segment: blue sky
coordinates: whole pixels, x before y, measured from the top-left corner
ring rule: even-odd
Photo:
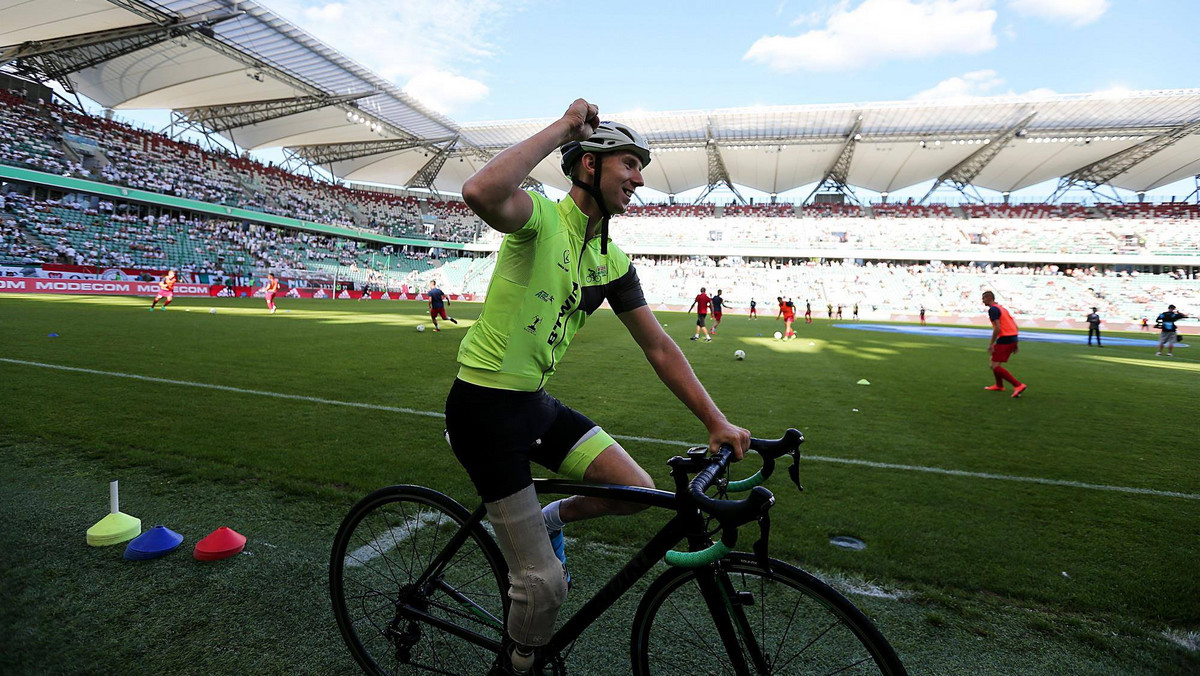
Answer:
[[[262,0],[266,5],[459,122],[555,116],[576,96],[584,96],[609,111],[706,109],[760,105],[866,102],[955,95],[997,95],[1035,91],[1078,93],[1115,89],[1164,89],[1200,86],[1196,65],[1200,60],[1200,3],[1195,0],[848,0],[836,2],[627,2],[586,3],[553,1],[419,0],[379,3],[374,0]]]
[[[609,113],[971,97],[1050,92],[1064,94],[1104,91],[1200,87],[1199,0],[871,0],[736,2],[625,1],[586,3],[541,0],[259,0],[266,6],[404,89],[430,107],[460,122],[558,116],[576,96],[583,96]],[[1185,195],[1195,187],[1190,180],[1155,190],[1156,196]],[[1044,184],[1021,191],[1030,196],[1047,196],[1054,187]],[[910,188],[919,198],[929,186]]]
[[[626,1],[584,3],[559,1],[419,0],[379,3],[374,0],[262,0],[268,7],[392,81],[423,102],[459,122],[557,116],[578,95],[610,112],[691,110],[733,107],[955,98],[1050,92],[1063,94],[1115,90],[1190,88],[1200,86],[1196,64],[1200,62],[1200,0],[874,0],[735,2]],[[1191,180],[1156,190],[1157,196],[1184,195],[1194,189]],[[1021,192],[1044,198],[1055,186],[1042,184]],[[927,184],[896,195],[924,194]]]

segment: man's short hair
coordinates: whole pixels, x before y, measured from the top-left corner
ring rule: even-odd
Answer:
[[[1176,309],[1176,306],[1172,304],[1168,306],[1169,311],[1170,310],[1172,310]]]
[[[994,292],[990,291],[984,291],[982,295],[986,298],[989,297],[995,300],[995,296]]]

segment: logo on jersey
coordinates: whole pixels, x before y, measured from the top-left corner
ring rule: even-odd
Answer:
[[[580,287],[579,283],[572,281],[572,291],[566,300],[561,304],[559,314],[554,326],[547,339],[548,344],[553,345],[558,342],[563,325],[564,318],[576,309],[579,299],[579,293]]]
[[[594,269],[589,268],[587,272],[586,279],[589,283],[599,283],[607,276],[608,270],[607,265],[601,265]]]
[[[562,263],[558,263],[558,267],[564,271],[569,273],[570,271],[569,265],[571,261],[570,256],[570,250],[563,250]]]
[[[533,322],[525,327],[525,330],[532,334],[536,334],[537,327],[543,319],[539,315],[534,318]]]
[[[550,294],[544,290],[540,290],[534,295],[538,298],[544,302],[553,303],[555,299],[553,295]]]

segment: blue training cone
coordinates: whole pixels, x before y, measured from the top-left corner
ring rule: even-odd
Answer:
[[[175,550],[182,544],[184,537],[180,534],[162,525],[156,525],[130,542],[125,551],[124,556],[125,560],[148,560],[163,556]]]

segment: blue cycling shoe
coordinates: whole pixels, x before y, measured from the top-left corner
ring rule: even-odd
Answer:
[[[550,541],[554,552],[556,556],[562,564],[565,577],[567,582],[568,590],[572,587],[572,577],[566,565],[565,544],[563,532],[561,529],[549,534]]]

